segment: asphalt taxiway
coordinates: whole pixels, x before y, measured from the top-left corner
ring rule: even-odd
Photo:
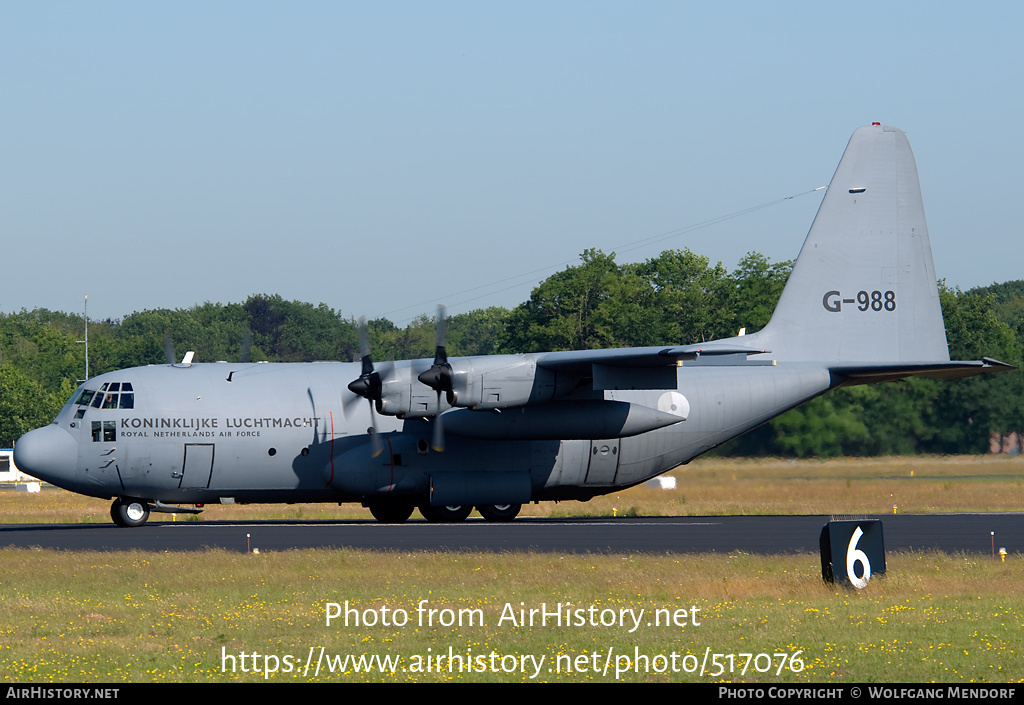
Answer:
[[[354,548],[363,550],[606,553],[723,553],[742,551],[753,554],[818,553],[821,528],[830,518],[826,516],[719,516],[713,517],[606,518],[596,519],[543,519],[523,517],[508,523],[492,523],[476,519],[457,524],[433,524],[414,520],[403,524],[381,524],[370,521],[306,522],[296,521],[232,522],[150,522],[144,527],[127,529],[105,524],[0,525],[0,546],[48,548],[73,551],[94,550],[192,551],[210,548],[244,551],[255,549],[275,551],[310,548]],[[1024,552],[1024,512],[914,515],[860,515],[848,518],[881,519],[886,550],[929,550],[988,554],[1004,546],[1011,555]]]

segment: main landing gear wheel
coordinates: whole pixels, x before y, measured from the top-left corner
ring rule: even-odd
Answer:
[[[369,504],[368,507],[372,515],[378,522],[385,523],[404,523],[411,515],[414,508],[412,504],[398,503],[390,502],[392,503]]]
[[[521,509],[522,504],[498,504],[496,505],[480,505],[476,507],[479,512],[487,521],[498,522],[505,522],[513,520],[519,513]]]
[[[473,510],[473,505],[437,506],[421,505],[418,509],[421,514],[428,522],[439,523],[450,523],[461,522],[465,520]]]
[[[149,518],[150,510],[149,505],[142,500],[127,498],[116,498],[112,504],[110,512],[111,517],[115,524],[120,527],[138,527],[144,525]]]

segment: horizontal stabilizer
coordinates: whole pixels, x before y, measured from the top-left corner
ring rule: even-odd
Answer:
[[[834,374],[847,378],[845,384],[865,384],[903,379],[907,377],[918,376],[946,380],[958,379],[1000,371],[1016,369],[1014,366],[989,358],[977,361],[959,361],[920,363],[879,363],[835,366],[830,369]]]

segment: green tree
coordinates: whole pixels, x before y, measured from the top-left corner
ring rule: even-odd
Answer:
[[[655,292],[654,305],[660,317],[658,341],[664,344],[695,343],[734,335],[730,303],[732,283],[721,263],[712,266],[708,258],[686,249],[666,251],[638,266],[639,272],[649,280]]]
[[[0,447],[9,449],[20,436],[30,430],[49,424],[74,390],[74,383],[64,379],[55,389],[48,389],[11,364],[2,364],[0,368]]]
[[[793,261],[786,261],[772,264],[768,258],[758,252],[749,252],[741,260],[737,268],[730,276],[733,293],[731,302],[733,334],[741,328],[745,328],[749,334],[762,329],[768,323],[792,270]]]
[[[320,360],[348,361],[359,358],[359,349],[357,325],[350,319],[345,319],[324,304],[315,307],[311,304],[294,301],[285,301],[279,296],[256,295],[250,297],[242,307],[252,334],[253,346],[264,352],[269,360],[284,362],[315,361]]]
[[[977,453],[988,451],[991,434],[1019,430],[1021,415],[1021,396],[1024,386],[1019,369],[1014,371],[964,379],[944,385],[933,406],[923,410],[930,422],[937,430],[929,451],[948,453]],[[996,316],[994,294],[981,295],[942,287],[940,293],[951,359],[974,360],[989,356],[1019,367],[1021,360],[1021,346],[1010,327]]]
[[[550,350],[587,349],[603,347],[608,335],[606,320],[596,314],[601,304],[611,296],[619,269],[614,260],[614,253],[607,255],[597,249],[588,249],[581,256],[582,264],[568,268],[551,276],[534,289],[529,300],[514,309],[510,316],[504,348],[511,352],[533,352]]]
[[[447,339],[449,355],[456,356],[488,355],[498,353],[511,312],[507,309],[499,307],[491,307],[453,316],[447,322]]]

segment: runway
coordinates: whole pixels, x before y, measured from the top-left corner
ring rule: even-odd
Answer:
[[[142,528],[126,529],[104,524],[0,525],[0,547],[35,547],[75,551],[193,551],[211,547],[242,552],[249,550],[274,551],[314,548],[346,548],[387,551],[443,551],[605,553],[624,554],[725,553],[739,551],[755,554],[817,553],[821,528],[830,518],[825,516],[721,516],[713,517],[606,518],[596,519],[539,519],[523,517],[509,523],[492,523],[477,519],[457,524],[432,524],[416,520],[401,524],[383,524],[367,521],[309,522],[292,521],[238,522],[150,522]],[[983,514],[863,515],[854,518],[881,519],[886,551],[933,549],[944,551],[988,554],[1004,546],[1010,555],[1024,552],[1024,513],[987,513]]]

